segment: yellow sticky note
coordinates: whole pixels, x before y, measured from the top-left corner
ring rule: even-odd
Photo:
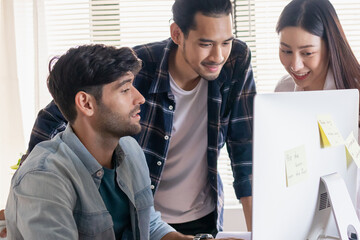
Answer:
[[[341,134],[335,124],[331,116],[329,115],[319,115],[318,118],[318,122],[321,140],[321,147],[327,147],[340,145],[344,143],[344,141]]]
[[[307,179],[308,175],[307,163],[305,153],[305,146],[303,145],[290,150],[289,150],[285,152],[285,159],[286,179],[287,187],[297,184]]]
[[[356,164],[359,169],[360,163],[360,148],[358,143],[353,134],[353,132],[351,132],[351,133],[347,138],[345,141],[345,143],[347,159],[350,160],[352,159]]]

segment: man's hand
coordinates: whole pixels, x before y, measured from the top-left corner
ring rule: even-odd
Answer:
[[[5,227],[0,233],[0,238],[5,238],[7,236],[7,232]],[[4,210],[0,210],[0,220],[5,220],[5,217]]]

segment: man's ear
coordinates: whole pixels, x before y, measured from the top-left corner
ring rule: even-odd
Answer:
[[[83,91],[79,91],[75,96],[75,105],[79,115],[79,113],[81,113],[86,116],[92,116],[95,112],[96,101],[94,97],[91,95]]]
[[[176,23],[172,23],[170,26],[170,31],[171,37],[174,43],[178,45],[180,45],[184,37],[184,35],[180,28]]]

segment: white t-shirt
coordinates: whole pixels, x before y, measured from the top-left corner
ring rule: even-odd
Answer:
[[[175,97],[175,108],[169,150],[159,186],[155,195],[155,209],[161,212],[163,220],[169,223],[182,223],[192,221],[205,216],[215,210],[215,204],[213,200],[210,196],[211,189],[207,177],[208,168],[207,159],[207,129],[208,117],[207,104],[208,82],[202,78],[196,87],[190,91],[185,91],[178,86],[170,75],[170,84],[171,90]]]

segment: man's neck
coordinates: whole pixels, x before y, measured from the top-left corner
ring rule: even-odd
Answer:
[[[110,169],[113,168],[112,159],[113,154],[115,149],[118,142],[116,142],[116,144],[101,142],[97,141],[93,141],[92,143],[85,147],[88,149],[88,150],[94,157],[99,163],[102,166]]]
[[[102,136],[96,132],[85,128],[80,126],[72,126],[74,132],[79,139],[86,148],[94,158],[98,161],[101,166],[112,169],[112,157],[115,149],[118,143],[119,138],[118,140],[113,137],[106,137],[108,138]]]
[[[201,78],[201,76],[196,73],[189,65],[185,60],[178,48],[175,48],[171,50],[169,58],[169,62],[168,69],[169,67],[169,72],[174,80],[178,86],[184,90],[189,91],[195,88],[199,82]]]

